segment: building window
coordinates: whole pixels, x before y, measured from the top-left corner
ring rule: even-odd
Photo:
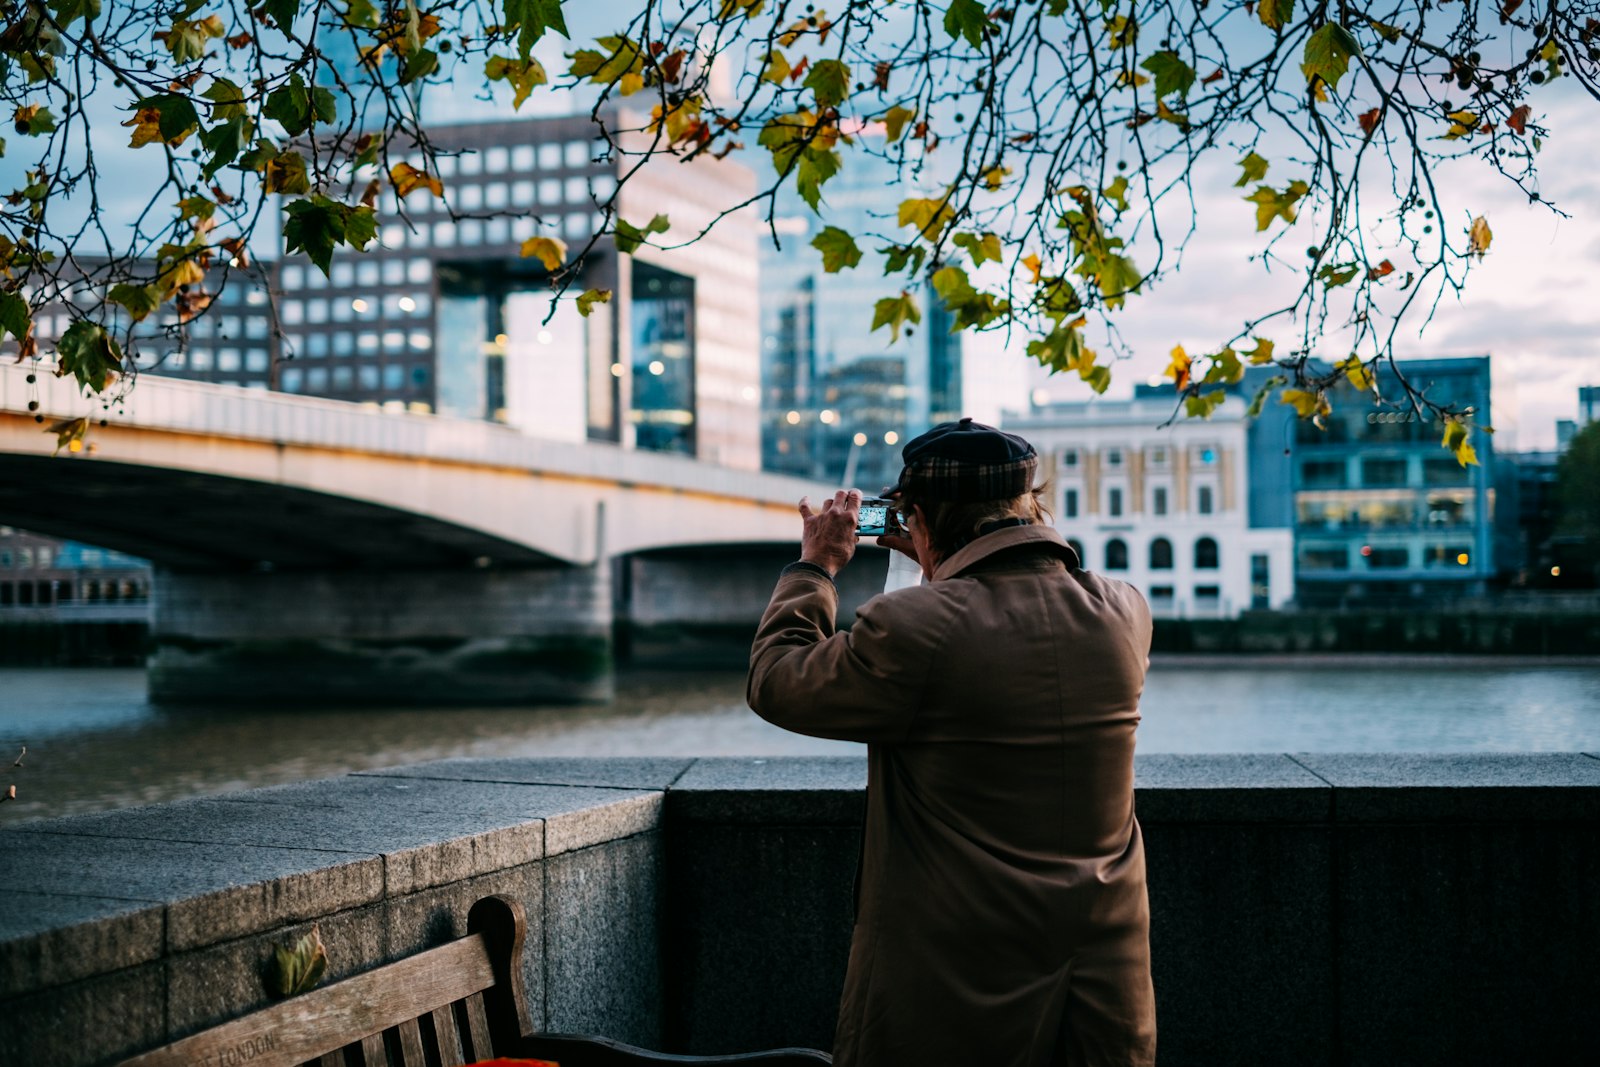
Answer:
[[[404,283],[405,277],[405,263],[398,259],[391,259],[384,262],[382,271],[383,283],[387,285],[399,285]]]
[[[254,348],[246,351],[245,356],[247,370],[258,373],[267,372],[269,365],[269,354],[266,349]]]
[[[615,179],[609,175],[602,175],[591,179],[590,186],[591,196],[599,203],[605,203],[615,191],[616,187]]]
[[[1405,458],[1366,457],[1361,460],[1361,474],[1363,487],[1403,487],[1407,482],[1407,464]]]
[[[432,277],[432,268],[431,261],[426,258],[417,258],[409,261],[407,268],[407,280],[413,283],[421,284],[429,282]]]
[[[420,351],[424,351],[430,348],[431,344],[431,339],[430,335],[427,331],[415,330],[409,333],[408,338],[410,346],[413,350]]]
[[[1158,537],[1151,542],[1149,548],[1149,569],[1154,570],[1171,570],[1174,565],[1174,556],[1173,547],[1170,541],[1163,537]]]
[[[1108,515],[1112,517],[1121,517],[1123,513],[1123,493],[1121,488],[1113,487],[1108,489],[1107,504]]]
[[[1310,489],[1344,488],[1346,484],[1346,463],[1342,460],[1308,460],[1303,462],[1300,469],[1302,487]]]
[[[1195,542],[1194,551],[1194,568],[1199,569],[1217,569],[1219,565],[1219,555],[1217,542],[1213,538],[1207,537],[1201,537]]]
[[[1349,570],[1349,549],[1343,546],[1321,546],[1311,545],[1300,548],[1298,559],[1300,570],[1310,571],[1333,570]]]
[[[329,335],[325,333],[315,333],[306,336],[306,351],[309,356],[315,358],[323,358],[327,356],[329,351]]]
[[[484,198],[486,206],[493,209],[504,209],[508,203],[508,186],[503,182],[496,182],[489,185],[485,188]]]
[[[282,310],[283,322],[290,325],[302,323],[304,315],[304,306],[302,302],[297,300],[289,300],[284,302]],[[194,324],[192,331],[197,337],[209,332],[208,325],[203,325],[204,319]]]
[[[453,222],[443,221],[434,225],[433,230],[434,243],[439,246],[449,246],[454,244],[456,239],[456,226]]]
[[[483,242],[483,224],[481,220],[473,219],[465,219],[459,225],[458,242],[466,246],[477,246]]]
[[[1154,487],[1152,491],[1152,514],[1158,516],[1165,516],[1168,512],[1168,495],[1166,487]]]
[[[509,153],[505,147],[490,147],[484,154],[484,165],[487,173],[503,173],[508,169],[509,159]]]
[[[458,193],[459,207],[468,211],[478,211],[483,205],[483,187],[475,184],[468,184],[459,188]]]
[[[1121,467],[1123,458],[1121,449],[1113,448],[1106,451],[1106,462],[1108,467]]]
[[[1197,513],[1204,515],[1212,514],[1214,509],[1214,498],[1213,489],[1209,486],[1199,486],[1197,492]]]
[[[520,145],[511,149],[510,158],[510,169],[519,172],[525,172],[533,169],[535,165],[535,157],[534,148],[529,145]]]
[[[591,160],[592,147],[586,142],[569,142],[566,147],[566,157],[565,161],[568,168],[579,169],[588,166]]]
[[[561,201],[561,183],[553,179],[545,179],[539,183],[539,202],[544,206],[558,205]]]
[[[474,176],[482,173],[482,157],[474,152],[465,152],[458,159],[457,164],[459,173],[464,176]]]
[[[302,385],[303,373],[301,369],[292,367],[283,369],[279,377],[279,387],[283,392],[292,393],[300,392]]]
[[[1170,585],[1156,585],[1150,587],[1150,596],[1153,601],[1160,601],[1169,602],[1174,599],[1175,593],[1174,587]]]
[[[1077,449],[1065,449],[1061,455],[1061,461],[1063,466],[1069,468],[1077,468],[1079,461],[1079,454]]]
[[[391,330],[383,333],[382,346],[384,351],[390,353],[398,353],[404,348],[406,339],[403,331],[397,330]]]
[[[353,371],[351,366],[347,364],[339,364],[332,369],[331,380],[333,388],[340,391],[347,391],[351,388],[353,381]]]
[[[427,387],[429,378],[429,369],[427,365],[419,364],[411,367],[410,372],[410,383],[413,388],[422,389]]]
[[[365,355],[376,354],[379,350],[379,335],[375,332],[366,331],[357,335],[356,348],[359,353]]]
[[[333,286],[347,287],[353,284],[354,276],[354,266],[349,260],[342,260],[334,263],[331,272],[331,282]]]
[[[282,269],[281,276],[281,283],[285,292],[300,290],[304,284],[304,269],[299,266],[287,266]]]
[[[358,379],[360,386],[363,390],[372,391],[378,389],[379,379],[379,368],[371,363],[357,367]]]
[[[217,369],[225,372],[238,372],[242,366],[242,362],[240,350],[235,348],[223,348],[217,352]]]
[[[1063,518],[1076,518],[1078,514],[1078,491],[1074,489],[1066,489],[1063,494],[1062,502]]]
[[[454,177],[457,167],[457,160],[455,156],[440,155],[436,159],[437,175],[443,178]],[[419,159],[414,158],[408,161],[412,166],[420,168],[422,164]]]
[[[1107,542],[1105,551],[1106,555],[1105,569],[1110,570],[1125,571],[1128,567],[1128,550],[1125,542],[1119,538],[1114,538]]]
[[[1369,545],[1362,547],[1361,553],[1369,569],[1405,569],[1409,564],[1409,550],[1404,546],[1375,547]]]
[[[390,391],[397,391],[403,387],[405,370],[400,364],[389,364],[382,367],[383,389]]]
[[[332,347],[333,355],[337,357],[348,357],[354,353],[354,336],[347,332],[340,332],[332,335]]]
[[[510,240],[510,221],[505,218],[495,218],[487,222],[485,226],[485,241],[492,244],[504,244]]]
[[[1270,607],[1271,592],[1270,581],[1270,560],[1267,554],[1251,554],[1251,605],[1253,609],[1265,609]]]
[[[1085,567],[1087,563],[1085,551],[1081,543],[1074,539],[1069,538],[1066,543],[1072,548],[1078,559],[1080,568]]]
[[[1197,601],[1206,602],[1213,602],[1220,599],[1220,587],[1215,585],[1197,585],[1194,590],[1194,594]]]
[[[556,144],[544,144],[539,147],[538,154],[538,165],[540,170],[550,170],[559,169],[561,165],[561,146]]]
[[[1165,447],[1155,447],[1150,450],[1149,457],[1151,466],[1156,467],[1161,467],[1167,465],[1167,451]]]
[[[318,393],[325,391],[327,386],[327,373],[324,367],[312,367],[306,373],[306,387],[309,392]]]
[[[511,202],[518,206],[530,206],[535,202],[534,189],[534,182],[527,180],[520,180],[511,185]]]

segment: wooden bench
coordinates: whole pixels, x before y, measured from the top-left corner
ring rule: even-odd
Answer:
[[[789,1049],[729,1056],[691,1057],[653,1053],[597,1037],[532,1033],[521,974],[526,921],[520,902],[493,895],[475,902],[469,913],[467,936],[451,943],[311,991],[124,1061],[119,1067],[437,1067],[456,1067],[498,1057],[551,1060],[563,1067],[627,1067],[650,1064],[742,1064],[783,1067],[831,1063],[831,1057],[813,1050]]]

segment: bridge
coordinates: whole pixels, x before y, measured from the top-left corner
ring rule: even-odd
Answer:
[[[152,606],[151,692],[161,699],[215,699],[247,693],[266,699],[511,701],[602,698],[609,693],[614,621],[623,613],[638,634],[750,625],[753,601],[764,602],[778,563],[796,555],[796,500],[827,488],[793,478],[717,467],[685,457],[530,437],[506,426],[144,375],[109,411],[43,366],[0,366],[0,521],[149,558],[159,571]],[[57,453],[50,423],[87,414],[92,422],[81,450]]]

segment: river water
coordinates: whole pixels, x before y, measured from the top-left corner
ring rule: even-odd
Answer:
[[[360,710],[290,707],[252,710],[153,706],[145,699],[143,672],[136,670],[0,669],[0,789],[15,783],[18,799],[0,805],[0,822],[107,809],[453,756],[756,755],[861,753],[864,746],[788,734],[758,719],[744,706],[742,674],[624,673],[614,702],[606,706]],[[1137,747],[1146,753],[1435,751],[1600,751],[1600,661],[1560,664],[1483,660],[1330,658],[1319,659],[1203,660],[1157,658],[1148,680]],[[28,750],[20,768],[10,764],[23,744]]]

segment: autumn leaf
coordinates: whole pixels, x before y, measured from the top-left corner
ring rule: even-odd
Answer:
[[[1183,399],[1186,416],[1208,419],[1215,409],[1225,401],[1227,395],[1225,390],[1219,389],[1210,392],[1191,395]]]
[[[1022,264],[1030,273],[1030,281],[1035,284],[1039,283],[1042,266],[1042,260],[1037,254],[1031,253],[1021,259]]]
[[[996,192],[1000,190],[1005,178],[1014,172],[1010,167],[996,166],[988,169],[982,174],[983,187],[990,192]]]
[[[20,340],[28,334],[32,327],[30,310],[27,301],[15,292],[0,292],[0,340],[8,334]]]
[[[1234,187],[1244,187],[1252,182],[1259,181],[1265,177],[1269,167],[1269,161],[1252,151],[1238,162],[1242,169],[1241,177],[1234,183]]]
[[[1479,260],[1483,259],[1489,249],[1493,236],[1489,226],[1484,216],[1478,216],[1472,222],[1469,231],[1469,249],[1472,254],[1476,254]]]
[[[1116,206],[1116,210],[1120,214],[1126,211],[1129,206],[1127,195],[1129,188],[1129,182],[1125,175],[1118,175],[1110,185],[1101,190],[1102,194]]]
[[[667,215],[657,214],[642,228],[629,223],[618,217],[614,236],[614,240],[619,252],[631,255],[648,239],[649,235],[665,233],[671,228]]]
[[[1300,418],[1308,418],[1328,414],[1332,409],[1323,391],[1313,391],[1297,389],[1284,389],[1280,397],[1280,403],[1292,406]]]
[[[98,393],[102,391],[121,369],[122,355],[116,341],[102,325],[85,320],[80,320],[71,324],[57,342],[59,373],[73,375],[81,386]]]
[[[1367,273],[1368,280],[1378,280],[1394,272],[1396,269],[1393,263],[1389,259],[1384,259],[1377,265],[1369,269]]]
[[[566,260],[567,246],[559,239],[541,236],[534,236],[523,241],[520,247],[520,255],[524,258],[536,258],[550,271],[557,271]]]
[[[1296,218],[1296,203],[1310,191],[1305,181],[1293,180],[1281,194],[1267,185],[1258,186],[1256,190],[1244,198],[1257,204],[1256,215],[1258,232],[1267,230],[1274,218],[1282,218],[1286,224],[1293,224]]]
[[[1357,120],[1364,135],[1370,137],[1380,125],[1382,117],[1382,108],[1373,108],[1359,115]]]
[[[265,164],[265,191],[271,193],[301,194],[310,192],[310,184],[305,158],[298,152],[286,152],[275,156]]]
[[[56,435],[56,455],[64,447],[74,454],[80,451],[88,428],[88,417],[78,417],[55,422],[46,427],[44,432]]]
[[[987,261],[1001,262],[1002,256],[1002,245],[998,235],[990,231],[981,234],[971,233],[957,233],[952,238],[952,244],[968,252],[975,267]]]
[[[915,226],[919,235],[931,244],[936,242],[947,224],[954,220],[955,212],[949,205],[948,198],[910,198],[901,202],[898,209],[898,226]]]
[[[781,86],[791,73],[791,68],[787,59],[782,52],[775,49],[768,52],[759,80]]]
[[[897,105],[890,108],[883,118],[886,130],[886,144],[894,144],[899,140],[907,123],[915,118],[916,110]]]
[[[405,162],[399,162],[390,167],[390,178],[397,196],[403,199],[411,193],[420,189],[428,192],[435,197],[443,197],[443,185],[439,178]]]
[[[1446,422],[1442,442],[1444,448],[1451,450],[1461,467],[1478,464],[1475,448],[1469,443],[1467,426],[1459,418],[1449,418]]]
[[[135,285],[127,283],[119,283],[111,288],[107,295],[107,300],[124,308],[133,322],[141,322],[160,305],[162,294],[160,287],[148,285]]]
[[[55,118],[49,109],[37,104],[17,106],[14,113],[14,128],[19,135],[35,136],[40,134],[52,132],[56,129]]]
[[[288,997],[303,993],[315,987],[324,975],[328,964],[327,953],[317,928],[314,924],[310,932],[298,940],[292,948],[274,947],[275,965],[273,977],[273,992],[280,997]]]
[[[1320,27],[1307,41],[1303,53],[1302,70],[1310,84],[1320,79],[1332,89],[1337,90],[1339,82],[1348,70],[1350,59],[1361,55],[1359,42],[1343,26],[1329,21]]]
[[[577,298],[577,308],[581,316],[587,318],[592,312],[596,304],[609,303],[612,297],[612,289],[588,289]]]
[[[1273,362],[1275,343],[1268,339],[1254,337],[1255,347],[1248,352],[1243,353],[1251,365],[1263,365]]]
[[[513,109],[517,110],[527,100],[534,88],[548,83],[546,71],[537,59],[530,58],[523,60],[500,56],[491,56],[486,60],[485,72],[486,78],[491,81],[506,81],[514,88]]]
[[[1506,121],[1506,126],[1518,135],[1524,135],[1527,121],[1531,115],[1531,106],[1522,104],[1511,112]]]
[[[819,109],[837,107],[849,96],[851,71],[848,65],[836,59],[821,60],[813,65],[802,86],[812,91]]]
[[[1369,392],[1375,388],[1375,377],[1371,370],[1358,355],[1353,354],[1337,367],[1344,372],[1347,379],[1358,391]]]
[[[1118,14],[1105,23],[1110,49],[1119,50],[1133,45],[1137,39],[1139,28],[1137,20],[1130,15]]]
[[[874,306],[874,317],[870,330],[874,332],[886,325],[891,328],[891,343],[898,341],[901,330],[907,323],[918,324],[921,320],[921,313],[911,295],[903,290],[898,296],[880,299]]]
[[[839,228],[829,225],[811,241],[811,246],[822,254],[823,268],[826,273],[836,273],[845,268],[853,268],[859,265],[863,255],[851,234]]]
[[[1317,272],[1317,276],[1329,289],[1342,286],[1353,280],[1359,271],[1359,265],[1353,262],[1325,265]]]
[[[1284,25],[1293,18],[1294,6],[1294,0],[1260,0],[1257,9],[1258,18],[1267,27],[1276,30],[1281,30]]]
[[[1181,391],[1187,387],[1190,380],[1191,360],[1182,345],[1174,347],[1171,351],[1171,359],[1163,375],[1172,379],[1177,389]]]

